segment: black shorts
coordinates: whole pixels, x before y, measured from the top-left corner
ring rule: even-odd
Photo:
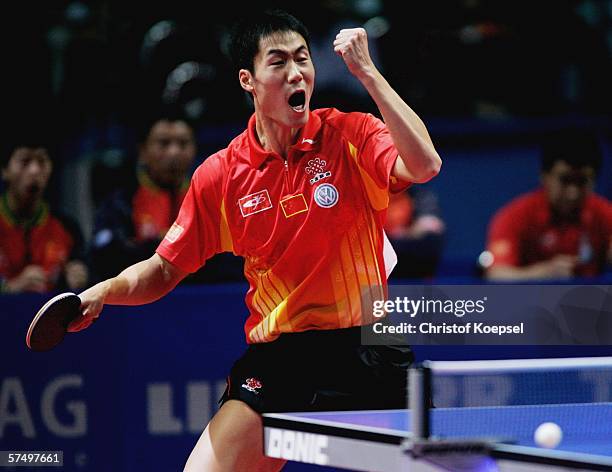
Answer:
[[[231,399],[241,400],[259,413],[270,412],[381,409],[407,408],[407,370],[413,360],[413,355],[408,346],[362,346],[359,327],[355,328],[284,334],[274,342],[250,345],[244,355],[233,365],[221,403]]]

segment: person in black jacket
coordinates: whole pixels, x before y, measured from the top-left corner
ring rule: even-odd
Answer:
[[[188,120],[171,111],[164,111],[146,122],[139,137],[138,158],[138,167],[135,178],[128,185],[113,191],[103,199],[96,211],[91,249],[91,268],[96,278],[101,279],[107,278],[126,267],[150,256],[174,221],[189,185],[189,174],[195,158],[197,149],[194,129]]]

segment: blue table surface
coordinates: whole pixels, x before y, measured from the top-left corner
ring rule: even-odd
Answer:
[[[537,447],[533,439],[534,432],[541,423],[550,421],[558,424],[563,432],[563,438],[556,450],[607,456],[612,456],[612,403],[592,403],[588,404],[574,404],[494,407],[437,408],[431,410],[431,432],[433,436],[444,438],[491,438],[524,446]],[[291,414],[301,418],[338,423],[359,429],[360,427],[374,428],[391,433],[405,434],[410,431],[410,410],[390,410],[384,411],[300,413]]]

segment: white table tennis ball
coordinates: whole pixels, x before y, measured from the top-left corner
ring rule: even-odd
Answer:
[[[554,448],[561,442],[563,434],[561,429],[556,423],[550,422],[546,422],[539,425],[535,431],[534,436],[534,440],[537,445],[541,447],[548,448]]]

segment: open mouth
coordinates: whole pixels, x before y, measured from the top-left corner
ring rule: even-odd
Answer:
[[[297,91],[291,95],[288,101],[290,106],[292,107],[294,111],[299,112],[303,112],[305,109],[305,91]]]
[[[33,184],[29,184],[26,188],[26,193],[29,195],[34,195],[39,194],[41,190],[41,186],[40,185],[36,183],[31,183]]]

